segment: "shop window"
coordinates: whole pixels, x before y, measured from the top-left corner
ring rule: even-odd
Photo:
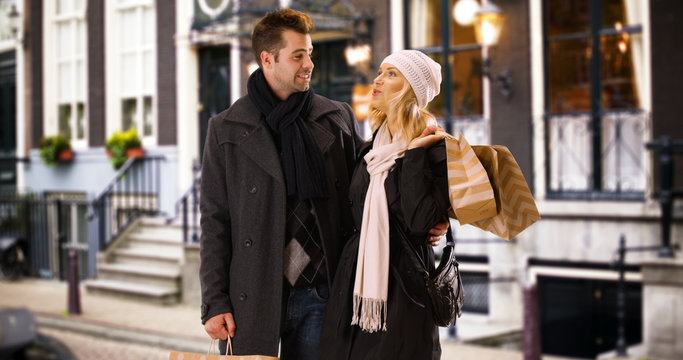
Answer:
[[[644,61],[642,33],[641,2],[637,0],[544,0],[546,108],[548,173],[548,197],[591,199],[643,199],[646,185],[644,146],[648,127],[649,115],[642,108],[641,99],[645,97]]]

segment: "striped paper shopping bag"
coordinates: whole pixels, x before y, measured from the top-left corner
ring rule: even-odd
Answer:
[[[458,220],[462,226],[463,225],[495,216],[497,212],[496,203],[492,186],[486,171],[470,145],[460,133],[458,139],[451,136],[445,137],[447,157],[449,196],[452,208],[449,212],[449,216]]]

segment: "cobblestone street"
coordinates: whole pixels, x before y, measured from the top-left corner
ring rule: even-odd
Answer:
[[[57,339],[64,343],[80,360],[126,359],[143,360],[167,360],[170,349],[165,349],[143,345],[133,344],[94,337],[67,331],[45,328],[40,328],[39,332],[43,334]]]

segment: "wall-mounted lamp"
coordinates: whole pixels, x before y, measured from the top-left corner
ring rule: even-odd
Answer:
[[[465,26],[470,25],[474,25],[476,41],[485,47],[495,46],[498,42],[505,17],[499,7],[487,0],[482,6],[474,0],[458,0],[453,9],[453,17],[458,24]],[[512,86],[511,82],[510,71],[508,70],[498,75],[492,75],[490,69],[491,60],[487,55],[482,61],[482,75],[487,77],[491,81],[499,83],[501,87],[501,92],[505,97],[509,97],[512,93]]]
[[[372,38],[373,16],[368,13],[362,13],[354,19],[354,39],[349,42],[344,52],[345,57],[348,65],[354,68],[357,74],[361,77],[360,81],[365,82],[366,73],[371,66],[372,52]]]
[[[13,34],[13,38],[17,40],[21,40],[18,36],[19,25],[20,17],[20,13],[17,11],[16,4],[12,4],[11,7],[10,12],[6,15],[9,19],[10,24],[10,28]]]

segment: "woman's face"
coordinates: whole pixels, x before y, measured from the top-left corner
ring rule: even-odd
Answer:
[[[405,77],[400,72],[396,67],[387,63],[385,63],[380,66],[377,77],[373,80],[373,87],[371,105],[383,112],[388,114],[389,106],[389,101],[398,95],[398,94],[403,87],[406,81]]]

